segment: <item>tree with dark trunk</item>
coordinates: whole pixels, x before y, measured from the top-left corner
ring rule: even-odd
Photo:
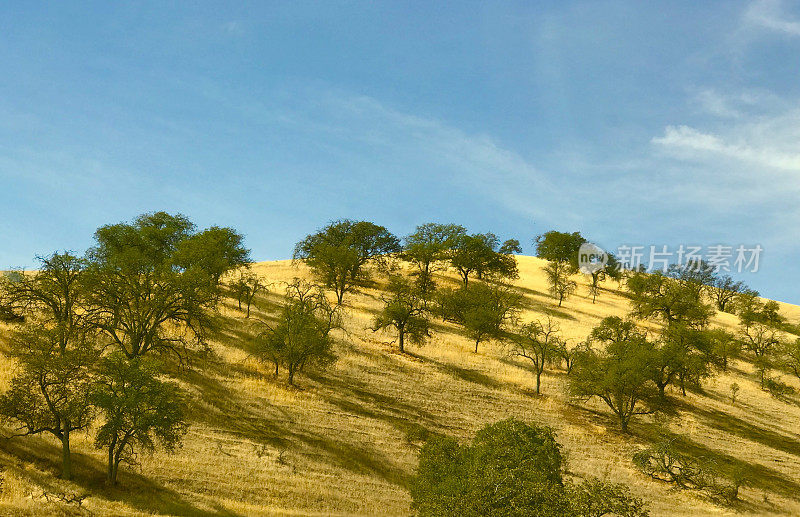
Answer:
[[[324,367],[336,360],[332,348],[334,341],[331,331],[342,328],[341,308],[330,304],[321,288],[300,280],[295,280],[287,286],[286,299],[278,315],[278,321],[274,324],[263,322],[264,330],[254,339],[253,352],[257,358],[274,363],[276,377],[282,364],[288,372],[288,383],[293,386],[295,375],[310,366]]]
[[[657,407],[657,392],[653,383],[653,366],[656,351],[653,344],[647,340],[645,333],[637,329],[633,322],[623,320],[618,317],[607,317],[591,332],[590,341],[604,346],[600,352],[590,349],[578,354],[570,379],[570,390],[572,395],[580,399],[598,398],[605,402],[618,418],[622,431],[627,433],[630,420],[636,415],[653,413]]]
[[[452,322],[462,326],[467,336],[475,342],[475,350],[477,354],[480,342],[492,339],[499,340],[505,337],[509,326],[513,325],[522,303],[522,297],[507,286],[484,283],[477,283],[464,286],[459,289],[442,291],[437,298],[437,312],[444,320]]]
[[[547,363],[558,354],[563,345],[558,324],[548,317],[545,321],[532,321],[522,327],[518,333],[518,337],[512,343],[511,354],[528,359],[533,363],[536,376],[536,393],[540,395],[541,376]]]
[[[95,344],[95,337],[87,326],[86,309],[85,262],[66,251],[39,259],[41,266],[37,273],[20,275],[13,283],[6,284],[6,294],[19,308],[26,311],[25,323],[12,332],[8,341],[9,353],[19,364],[19,373],[12,379],[10,388],[0,399],[0,413],[15,424],[17,435],[49,433],[60,441],[62,448],[62,478],[72,478],[70,443],[70,433],[89,426],[91,414],[88,398],[92,366],[98,353]]]
[[[102,413],[105,421],[99,429],[95,441],[96,447],[107,451],[107,482],[112,485],[117,483],[120,463],[135,464],[137,451],[153,451],[159,442],[166,451],[173,451],[179,444],[188,427],[183,414],[185,403],[177,385],[157,379],[158,372],[148,362],[148,358],[139,357],[130,359],[117,350],[102,361],[98,380],[92,394],[92,402]]]
[[[401,353],[405,352],[404,346],[407,337],[414,344],[422,346],[430,336],[430,324],[428,307],[425,292],[405,278],[398,276],[391,276],[388,287],[389,297],[383,296],[384,306],[375,318],[372,327],[373,331],[383,330],[391,327],[397,332],[399,349]]]
[[[227,256],[233,253],[230,242],[209,237],[206,233],[194,233],[194,225],[183,216],[159,212],[140,216],[132,223],[123,223],[101,227],[95,234],[97,245],[89,251],[88,283],[90,320],[96,329],[129,358],[139,357],[151,351],[173,352],[182,358],[185,351],[192,346],[203,345],[213,324],[209,314],[216,306],[220,292],[218,278],[226,267],[236,267],[237,261]]]
[[[400,240],[384,227],[370,222],[345,219],[333,222],[296,244],[293,256],[293,260],[302,260],[326,287],[333,289],[337,298],[337,304],[341,305],[345,293],[354,290],[356,286],[367,281],[369,276],[365,266],[371,262],[385,267],[391,257],[401,251]]]

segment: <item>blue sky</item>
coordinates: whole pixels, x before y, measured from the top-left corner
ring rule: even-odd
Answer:
[[[759,0],[742,2],[429,2],[255,2],[251,3],[163,2],[111,5],[107,1],[70,7],[64,3],[4,2],[0,14],[0,268],[32,264],[32,256],[60,249],[85,250],[96,227],[155,210],[183,212],[200,226],[229,225],[243,232],[256,260],[288,258],[295,242],[327,221],[343,217],[372,220],[403,236],[427,221],[458,222],[475,231],[493,231],[502,238],[517,237],[532,254],[531,238],[550,229],[577,231],[610,250],[621,244],[763,245],[760,271],[740,277],[769,297],[799,303],[800,253],[797,227],[800,222],[800,4]]]

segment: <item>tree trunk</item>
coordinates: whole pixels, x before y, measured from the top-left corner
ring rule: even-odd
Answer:
[[[70,438],[69,423],[64,423],[65,430],[62,431],[61,439],[62,445],[62,478],[68,480],[72,479],[72,469],[70,449]]]
[[[399,349],[401,353],[404,353],[404,331],[403,329],[399,329]]]
[[[116,479],[114,451],[116,440],[113,440],[111,444],[108,449],[108,460],[107,479],[107,483],[112,485],[116,483]]]
[[[293,382],[294,372],[295,374],[294,368],[290,366],[288,370],[288,383],[289,385],[294,386]]]
[[[540,393],[540,387],[541,371],[538,371],[537,369],[536,380],[536,392],[538,396]]]
[[[479,342],[481,340],[476,340],[475,345],[475,351],[473,352],[477,353],[478,352],[478,348]]]

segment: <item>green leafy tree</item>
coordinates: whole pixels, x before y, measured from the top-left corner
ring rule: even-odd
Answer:
[[[570,264],[566,262],[551,261],[543,268],[549,285],[549,290],[552,296],[558,300],[558,307],[562,305],[563,301],[575,292],[577,288],[577,283],[571,279],[571,275],[575,272]]]
[[[567,499],[570,503],[573,515],[588,517],[601,517],[607,515],[614,515],[624,517],[643,517],[648,515],[647,505],[642,500],[632,496],[628,487],[623,484],[606,483],[595,479],[587,479],[580,483],[567,485]]]
[[[522,248],[518,239],[507,239],[500,247],[498,252],[505,255],[518,254],[522,254]]]
[[[499,240],[493,233],[462,235],[456,240],[456,244],[450,255],[450,263],[457,272],[466,286],[468,286],[470,276],[474,274],[479,279],[490,278],[518,278],[517,262],[513,256],[499,252]]]
[[[665,275],[660,270],[653,273],[635,272],[627,279],[627,286],[631,296],[631,302],[634,315],[641,318],[660,321],[666,324],[681,323],[698,327],[704,327],[708,322],[714,311],[712,307],[703,300],[704,285],[689,277],[681,279]]]
[[[251,264],[250,251],[243,246],[244,237],[233,229],[213,226],[203,231],[192,235],[184,241],[177,247],[174,259],[176,264],[183,269],[197,268],[206,272],[215,286],[219,284],[221,278],[225,273]]]
[[[325,367],[336,359],[333,350],[334,339],[331,333],[334,329],[342,328],[341,309],[330,304],[321,288],[300,280],[296,280],[287,286],[286,299],[274,324],[264,323],[265,329],[256,339],[254,345],[254,355],[262,360],[274,362],[276,377],[281,365],[285,367],[288,373],[288,383],[293,386],[295,374],[311,366]]]
[[[800,380],[800,337],[794,341],[784,343],[781,352],[783,360],[783,365],[791,371]]]
[[[592,270],[589,274],[590,276],[590,280],[588,288],[590,297],[592,295],[592,303],[595,303],[597,297],[600,293],[600,283],[605,281],[606,279],[621,280],[622,275],[622,271],[619,263],[614,255],[608,252],[606,265],[601,268]]]
[[[718,310],[724,312],[732,312],[735,305],[735,300],[737,296],[747,290],[747,286],[742,282],[735,281],[728,275],[716,277],[710,287],[710,292]]]
[[[121,463],[136,464],[137,453],[153,451],[158,443],[169,452],[179,446],[188,426],[184,419],[185,402],[177,384],[157,379],[157,370],[148,363],[148,359],[139,357],[131,359],[117,351],[102,360],[99,376],[92,395],[93,404],[103,413],[104,422],[99,429],[95,441],[96,447],[107,451],[107,483],[117,484],[118,471]]]
[[[764,385],[768,373],[773,366],[778,352],[784,345],[781,335],[780,328],[786,320],[780,314],[778,302],[772,301],[762,301],[754,294],[749,294],[742,298],[738,313],[739,319],[739,329],[738,336],[742,347],[753,354],[762,386]]]
[[[723,371],[727,371],[729,366],[730,361],[739,357],[741,350],[741,343],[737,340],[735,335],[722,329],[717,328],[715,329],[706,330],[706,333],[711,342],[712,352],[715,359],[719,367]]]
[[[578,232],[570,233],[554,231],[553,230],[539,236],[535,239],[536,251],[536,256],[552,262],[567,263],[571,269],[573,273],[578,271],[578,256],[581,245],[588,241]]]
[[[428,305],[425,292],[405,278],[400,276],[391,276],[388,288],[389,296],[381,297],[384,304],[382,309],[376,316],[371,330],[376,331],[391,328],[397,333],[400,353],[404,353],[406,339],[417,345],[423,345],[430,336],[430,323]]]
[[[415,232],[405,237],[403,244],[402,258],[416,266],[415,274],[421,287],[427,287],[432,286],[432,275],[437,270],[446,268],[448,260],[460,237],[466,234],[466,230],[463,226],[451,224],[427,223],[416,227]]]
[[[62,447],[62,477],[68,479],[72,476],[70,438],[72,432],[86,427],[90,422],[90,407],[87,401],[91,367],[98,352],[86,321],[85,261],[65,252],[39,258],[40,268],[34,274],[22,275],[6,286],[8,295],[15,305],[27,312],[26,323],[10,334],[8,353],[18,362],[18,374],[12,379],[10,388],[0,399],[0,414],[12,421],[16,428],[16,435],[47,433],[58,439]]]
[[[428,441],[421,450],[419,465],[410,488],[414,507],[420,516],[442,516],[475,517],[488,515],[505,517],[540,516],[596,516],[613,512],[626,517],[646,516],[647,512],[643,503],[631,497],[623,488],[591,479],[577,486],[563,478],[564,460],[552,429],[528,424],[511,418],[487,426],[480,430],[471,444],[463,446],[450,437],[439,437]]]
[[[565,345],[560,336],[560,326],[549,317],[543,321],[533,321],[522,326],[518,333],[518,337],[513,342],[511,353],[516,356],[523,357],[532,362],[536,376],[536,393],[540,394],[541,376],[547,363],[551,362],[553,358],[557,357]]]
[[[656,351],[653,343],[648,341],[645,333],[636,328],[633,322],[623,320],[618,317],[607,317],[591,332],[590,342],[602,345],[603,349],[599,351],[590,349],[580,354],[576,359],[570,379],[570,390],[573,396],[582,399],[597,397],[607,404],[618,418],[622,431],[627,433],[630,420],[636,415],[652,413],[657,406],[658,394],[652,381]]]
[[[182,358],[184,352],[193,345],[202,345],[213,324],[209,314],[216,306],[219,293],[217,278],[222,267],[216,259],[202,260],[202,256],[219,257],[228,252],[212,249],[216,240],[203,233],[195,234],[193,224],[183,216],[159,212],[140,216],[132,223],[122,223],[101,227],[95,234],[96,246],[90,250],[88,274],[90,315],[94,326],[130,359],[154,351],[172,351]],[[186,257],[198,258],[196,263]],[[225,241],[225,249],[231,244]]]
[[[371,262],[381,265],[386,265],[389,256],[401,251],[400,240],[384,227],[370,222],[345,220],[335,221],[313,234],[309,235],[295,246],[293,258],[305,262],[324,285],[336,292],[337,302],[340,306],[345,294],[370,278],[364,266]]]
[[[522,302],[522,297],[506,286],[493,284],[478,283],[464,286],[459,289],[442,290],[438,298],[438,313],[443,319],[457,324],[463,327],[468,337],[474,341],[476,354],[481,342],[492,339],[498,340],[504,338],[510,325],[514,323]]]
[[[51,435],[60,441],[62,452],[62,478],[72,479],[72,466],[70,446],[70,437],[74,431],[85,429],[91,422],[91,407],[89,403],[89,392],[92,380],[90,370],[98,352],[85,335],[73,336],[63,349],[62,329],[45,326],[37,322],[26,324],[24,328],[12,333],[8,342],[11,356],[17,361],[19,368],[7,392],[0,396],[0,414],[15,427],[14,436],[31,435],[45,433]]]

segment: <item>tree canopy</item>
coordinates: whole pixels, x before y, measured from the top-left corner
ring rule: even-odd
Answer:
[[[304,261],[324,285],[334,290],[339,304],[341,304],[345,293],[352,290],[358,285],[368,279],[368,274],[364,267],[369,261],[384,265],[390,256],[401,251],[400,240],[385,228],[370,222],[342,219],[331,223],[297,243],[293,255],[293,259]]]

